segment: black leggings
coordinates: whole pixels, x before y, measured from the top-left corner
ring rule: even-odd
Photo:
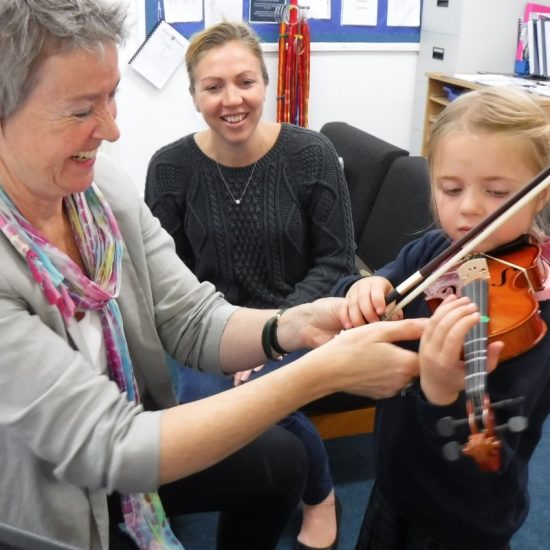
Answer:
[[[289,519],[301,499],[308,471],[308,461],[306,451],[302,444],[294,435],[276,425],[245,447],[219,463],[199,473],[160,487],[159,493],[168,517],[197,512],[220,511],[217,538],[217,548],[221,550],[237,549],[258,550],[275,549]],[[109,499],[109,510],[111,522],[110,550],[136,549],[134,545],[116,526],[122,521],[119,496],[115,493]]]
[[[397,513],[387,504],[375,482],[367,507],[356,546],[356,550],[452,550],[449,546],[438,541],[422,531],[415,525]],[[510,546],[507,544],[499,547],[499,550],[510,550]],[[466,544],[459,547],[466,549]]]

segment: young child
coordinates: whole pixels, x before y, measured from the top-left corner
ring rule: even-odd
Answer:
[[[529,505],[527,486],[529,460],[540,438],[542,425],[550,410],[550,333],[546,333],[538,343],[520,355],[497,363],[499,352],[505,353],[502,342],[493,342],[488,349],[487,391],[492,402],[523,396],[523,403],[495,410],[498,425],[505,424],[511,416],[522,415],[528,418],[528,427],[521,433],[502,432],[501,464],[497,472],[482,472],[473,459],[463,456],[454,461],[445,460],[442,447],[452,439],[464,444],[468,437],[468,425],[457,428],[451,438],[439,435],[436,425],[441,417],[465,418],[464,366],[461,357],[465,335],[481,319],[476,307],[467,299],[452,295],[445,299],[432,316],[420,342],[420,379],[401,394],[378,402],[376,422],[376,480],[359,537],[357,550],[504,550],[527,516]],[[349,277],[341,281],[336,293],[348,296],[350,316],[356,324],[376,321],[386,312],[385,295],[484,219],[550,163],[550,128],[541,108],[524,93],[509,89],[490,88],[465,94],[448,106],[436,122],[431,135],[429,156],[433,207],[441,229],[432,231],[404,248],[395,260],[368,278]],[[475,252],[489,252],[526,234],[542,243],[546,237],[535,223],[535,218],[545,205],[549,193],[543,191],[482,242]],[[431,316],[425,298],[421,295],[404,308],[405,317]],[[537,295],[543,320],[550,324],[550,301],[544,301],[544,291]]]

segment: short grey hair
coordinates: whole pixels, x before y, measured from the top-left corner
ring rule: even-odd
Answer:
[[[128,35],[125,25],[127,13],[127,4],[121,0],[0,0],[0,121],[6,119],[20,107],[34,87],[38,70],[44,59],[50,55],[82,49],[90,51],[102,51],[102,45],[109,43],[122,44]]]

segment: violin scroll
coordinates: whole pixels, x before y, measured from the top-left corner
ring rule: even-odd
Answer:
[[[495,425],[494,410],[517,405],[524,400],[524,396],[503,400],[490,405],[487,395],[482,408],[477,410],[472,409],[471,401],[467,401],[468,418],[456,419],[449,417],[444,417],[439,420],[436,426],[438,433],[445,438],[454,435],[456,428],[468,424],[471,432],[467,443],[462,445],[456,441],[449,442],[443,446],[442,452],[445,459],[449,461],[456,461],[462,456],[467,456],[475,460],[482,472],[493,472],[498,470],[500,466],[500,454],[501,442],[497,435],[505,430],[514,433],[519,433],[525,430],[528,424],[527,418],[523,416],[511,416],[506,423],[498,426]]]

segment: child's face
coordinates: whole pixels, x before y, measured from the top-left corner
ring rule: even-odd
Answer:
[[[454,242],[462,237],[526,184],[538,173],[526,160],[525,149],[517,139],[486,133],[476,134],[464,131],[451,134],[443,140],[437,149],[432,171],[432,189],[439,219],[442,228]],[[512,241],[521,235],[530,231],[535,215],[545,203],[542,196],[528,204],[478,246],[477,252],[485,252]]]

